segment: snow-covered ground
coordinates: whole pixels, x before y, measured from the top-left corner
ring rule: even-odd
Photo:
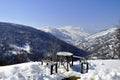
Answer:
[[[80,72],[80,66],[79,61],[74,62],[74,66],[72,67],[71,67],[70,71],[66,72],[64,68],[63,67],[63,66],[60,67],[57,74],[50,75],[50,66],[48,65],[41,65],[41,63],[39,62],[31,62],[19,64],[15,65],[0,67],[0,80],[60,80],[64,78],[64,77],[68,77],[73,76],[80,77],[82,78],[78,80],[120,80],[120,60],[90,60],[88,61],[89,63],[89,69],[88,73],[82,74]]]
[[[120,60],[91,60],[90,62],[89,60],[89,65],[90,63],[89,68],[90,68],[88,73],[87,74],[83,74],[81,75],[82,79],[80,80],[120,80]]]

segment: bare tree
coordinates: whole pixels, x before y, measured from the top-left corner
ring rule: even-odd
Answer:
[[[28,56],[27,55],[28,53],[27,52],[23,50],[19,50],[17,56],[17,63],[23,63],[28,61]]]
[[[60,50],[60,46],[57,41],[57,39],[55,39],[55,40],[52,44],[52,46],[49,46],[48,50],[49,49],[48,55],[47,53],[47,56],[52,58],[52,60],[56,60],[56,53]]]

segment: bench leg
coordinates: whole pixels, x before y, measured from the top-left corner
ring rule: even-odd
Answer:
[[[48,65],[48,63],[45,64]]]
[[[52,76],[53,72],[53,65],[51,65],[50,75],[51,74]]]
[[[41,65],[43,65],[43,61],[41,61]]]
[[[69,65],[68,67],[70,60],[69,62],[69,57],[65,57],[67,58],[67,71],[69,71]]]
[[[57,69],[57,62],[55,65],[55,69],[56,73],[58,72]]]
[[[73,56],[71,56],[72,64],[71,66],[73,66]]]

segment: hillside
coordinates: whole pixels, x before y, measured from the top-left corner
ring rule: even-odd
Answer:
[[[70,26],[66,26],[68,27],[56,28],[46,28],[46,27],[39,29],[41,30],[52,34],[58,38],[77,47],[86,51],[90,53],[91,55],[87,57],[92,58],[108,59],[120,58],[120,54],[118,53],[120,53],[119,49],[120,45],[119,46],[120,40],[120,39],[117,38],[119,38],[118,35],[120,35],[120,33],[119,28],[112,28],[101,31],[94,34],[90,35],[84,31],[79,28],[74,27]]]
[[[92,54],[88,57],[92,58],[109,59],[120,58],[120,55],[118,50],[120,41],[120,38],[119,40],[117,36],[118,34],[119,36],[120,32],[118,32],[119,28],[111,28],[109,29],[95,33],[96,34],[91,35],[88,37],[87,37],[85,41],[78,45],[79,47],[80,48],[85,50],[91,53]]]
[[[85,56],[86,56],[87,53],[86,52],[75,47],[66,43],[65,42],[60,40],[54,36],[48,33],[46,33],[42,31],[32,28],[28,26],[21,25],[10,23],[6,23],[0,22],[0,64],[3,60],[5,64],[10,63],[16,63],[28,61],[33,61],[40,60],[46,56],[47,54],[54,55],[55,55],[57,51],[65,51],[74,53],[74,55]]]

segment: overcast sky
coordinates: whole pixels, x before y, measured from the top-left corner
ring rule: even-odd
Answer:
[[[86,31],[92,33],[109,28],[113,27],[119,23],[120,19],[120,0],[0,0],[0,22],[8,22],[22,24],[30,26],[39,28],[40,27],[48,26],[53,27],[57,27],[68,26],[68,25],[76,27],[80,27],[84,29]]]

